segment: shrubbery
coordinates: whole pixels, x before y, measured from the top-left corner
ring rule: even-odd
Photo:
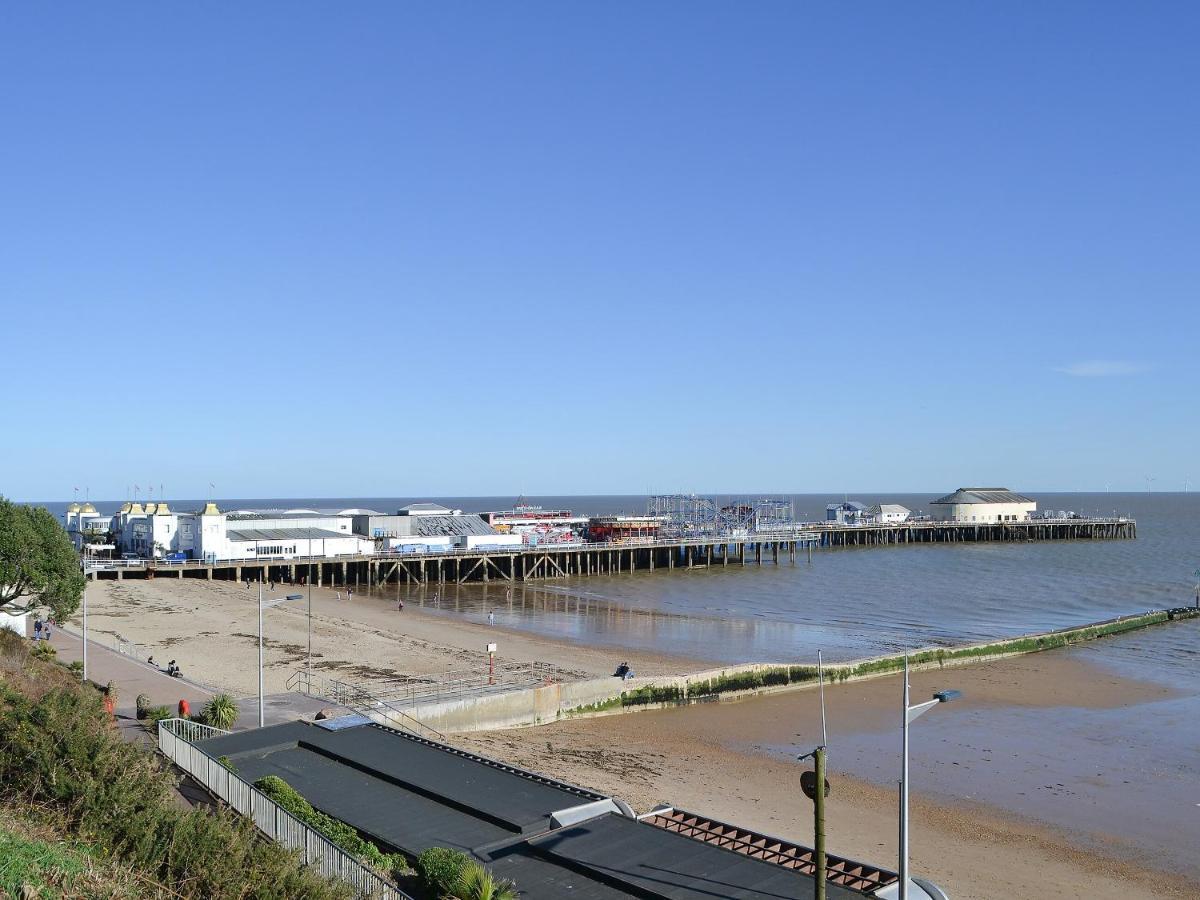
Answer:
[[[97,856],[110,857],[154,881],[170,885],[179,896],[189,898],[298,898],[302,900],[328,900],[350,897],[349,887],[326,881],[301,867],[295,855],[259,837],[250,821],[230,813],[177,807],[173,779],[144,748],[124,741],[104,711],[96,689],[74,683],[64,669],[37,661],[20,645],[21,638],[0,631],[0,801],[27,803],[56,811],[72,834],[87,842]]]
[[[434,847],[426,850],[418,856],[415,867],[423,889],[429,898],[442,898],[454,891],[461,881],[464,871],[471,862],[464,852],[446,848]]]
[[[285,781],[277,776],[269,775],[257,780],[253,785],[264,794],[298,819],[323,834],[342,849],[384,873],[400,875],[408,871],[407,863],[402,854],[385,854],[372,842],[363,838],[355,829],[341,821],[314,809],[309,802]]]

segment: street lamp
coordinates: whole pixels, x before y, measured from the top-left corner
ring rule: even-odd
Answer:
[[[264,705],[264,672],[263,649],[263,613],[265,609],[273,607],[289,601],[303,599],[303,594],[292,594],[265,602],[262,596],[262,582],[260,578],[259,585],[258,610],[258,710],[259,728],[264,727],[265,710]]]
[[[909,726],[911,722],[938,704],[952,701],[962,697],[962,692],[955,690],[945,690],[934,693],[933,699],[910,706],[910,695],[908,657],[906,652],[904,661],[903,696],[902,751],[901,805],[899,829],[899,860],[900,900],[908,900],[909,872],[909,846],[908,842],[909,828]]]

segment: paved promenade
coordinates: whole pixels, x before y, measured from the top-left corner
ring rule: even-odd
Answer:
[[[135,718],[137,696],[144,693],[154,705],[166,705],[175,713],[180,699],[186,699],[195,715],[217,690],[184,678],[173,678],[156,668],[91,640],[89,644],[89,679],[103,686],[112,680],[118,687],[117,717]],[[292,692],[265,696],[265,725],[279,724],[315,714],[319,710],[334,704]],[[68,663],[82,659],[82,640],[78,634],[59,627],[53,630],[51,641],[61,662]],[[257,727],[257,696],[236,699],[240,714],[235,730]]]

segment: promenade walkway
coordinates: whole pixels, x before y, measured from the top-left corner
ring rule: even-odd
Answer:
[[[184,678],[173,678],[153,666],[125,655],[92,640],[89,644],[89,680],[101,685],[112,681],[118,688],[117,716],[119,722],[136,719],[136,697],[144,693],[153,705],[166,705],[175,715],[180,699],[186,699],[195,715],[218,690]],[[315,714],[318,710],[333,705],[329,702],[310,698],[294,692],[266,696],[264,704],[266,725],[279,724]],[[78,633],[58,627],[54,629],[51,640],[60,662],[67,663],[82,659],[82,639]],[[235,730],[257,727],[257,696],[236,699],[240,714]],[[165,665],[170,659],[160,660]]]

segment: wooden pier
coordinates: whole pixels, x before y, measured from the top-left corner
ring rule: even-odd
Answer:
[[[293,584],[311,583],[345,588],[388,583],[451,584],[497,581],[509,583],[572,577],[787,562],[794,565],[800,553],[810,560],[813,550],[917,544],[1014,543],[1054,540],[1108,540],[1136,538],[1136,522],[1126,518],[1093,518],[997,523],[914,522],[862,526],[814,524],[779,532],[603,544],[542,545],[461,550],[297,558],[256,558],[240,560],[84,560],[84,571],[89,578],[162,577],[268,581]]]

